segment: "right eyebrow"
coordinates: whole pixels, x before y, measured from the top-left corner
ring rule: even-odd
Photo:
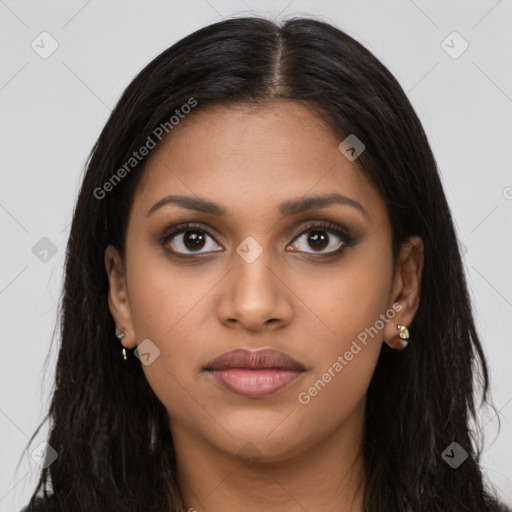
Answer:
[[[228,215],[228,211],[218,204],[206,199],[180,195],[168,195],[159,201],[148,211],[147,216],[148,216],[158,209],[167,204],[176,204],[184,208],[224,217]]]

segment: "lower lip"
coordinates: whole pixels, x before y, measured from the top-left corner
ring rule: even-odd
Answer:
[[[232,368],[234,369],[216,370],[210,370],[209,372],[223,387],[236,394],[247,397],[254,398],[261,398],[272,394],[286,387],[298,378],[302,372],[282,369],[250,369]]]

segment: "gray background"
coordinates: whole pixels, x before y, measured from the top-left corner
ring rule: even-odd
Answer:
[[[492,396],[498,412],[482,409],[477,429],[484,432],[486,441],[482,464],[489,479],[508,503],[512,505],[512,381],[511,377],[512,277],[510,272],[512,211],[512,0],[449,1],[404,0],[380,1],[245,0],[115,1],[28,1],[0,0],[0,36],[2,47],[0,81],[1,178],[0,199],[1,248],[0,283],[1,338],[0,439],[0,511],[16,511],[27,502],[39,474],[39,466],[25,453],[16,472],[17,461],[48,406],[58,345],[58,330],[54,332],[68,229],[86,157],[123,89],[144,65],[175,41],[203,26],[229,16],[258,13],[281,19],[293,15],[310,15],[337,25],[368,47],[399,80],[424,124],[438,162],[463,248],[468,280],[491,372]],[[470,47],[455,59],[465,43],[450,33],[457,31]],[[34,450],[47,434],[47,425],[30,448]],[[39,54],[50,51],[53,38],[59,48],[45,59]],[[44,30],[52,36],[39,36]]]

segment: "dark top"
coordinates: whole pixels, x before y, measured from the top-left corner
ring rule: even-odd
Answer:
[[[52,502],[51,497],[45,500],[42,498],[36,498],[36,500],[31,502],[24,508],[19,512],[51,512],[51,504]],[[512,509],[506,505],[502,503],[498,507],[495,512],[512,512]]]

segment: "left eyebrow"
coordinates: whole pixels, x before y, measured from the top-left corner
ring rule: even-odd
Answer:
[[[323,208],[335,204],[347,205],[356,208],[368,219],[368,214],[362,205],[358,202],[346,196],[336,193],[324,195],[319,195],[285,201],[279,205],[279,210],[282,216],[287,216],[296,215],[303,212]],[[148,211],[147,216],[167,204],[176,204],[184,208],[223,217],[229,216],[229,211],[219,204],[206,199],[181,195],[170,195],[161,199]]]
[[[362,205],[358,202],[348,197],[338,193],[331,193],[333,194],[311,196],[306,198],[302,198],[297,200],[292,200],[281,203],[280,207],[280,211],[283,216],[290,215],[295,215],[306,211],[323,208],[335,204],[347,205],[355,208],[361,212],[368,219],[368,214]]]

